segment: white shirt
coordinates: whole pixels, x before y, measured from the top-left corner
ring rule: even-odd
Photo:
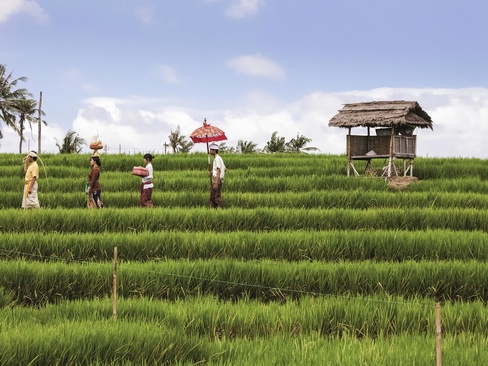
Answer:
[[[220,169],[220,180],[222,181],[224,180],[225,170],[226,169],[222,158],[218,155],[215,155],[213,163],[213,167],[212,174],[215,179],[217,176],[217,169]]]
[[[153,168],[151,163],[148,163],[145,168],[148,170],[148,176],[142,178],[142,183],[144,183],[151,182],[153,178]],[[151,187],[148,185],[143,188],[152,188],[153,186],[151,183]]]

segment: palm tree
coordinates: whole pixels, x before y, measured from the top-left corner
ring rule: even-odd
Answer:
[[[18,127],[18,133],[20,137],[19,149],[19,153],[22,154],[22,142],[25,141],[24,135],[25,121],[29,123],[30,130],[32,131],[32,123],[38,123],[38,117],[34,116],[40,112],[42,116],[46,114],[37,108],[37,100],[22,98],[16,99],[13,103],[13,110],[14,114],[18,115],[19,119]],[[47,121],[42,121],[43,125],[47,125]]]
[[[14,129],[14,131],[20,135],[20,132],[16,124],[15,101],[31,95],[23,88],[16,88],[19,81],[27,81],[27,77],[21,77],[13,80],[12,73],[7,74],[6,65],[0,65],[0,119],[8,126]],[[0,138],[3,137],[1,130],[0,131]]]
[[[81,152],[83,145],[86,145],[86,141],[82,138],[73,130],[69,130],[63,140],[62,145],[57,141],[56,146],[58,147],[60,154],[70,154],[74,153],[78,154]]]
[[[277,135],[278,131],[274,131],[272,135],[270,141],[269,140],[264,148],[264,151],[269,153],[284,152],[285,150],[285,138],[283,137],[278,137]]]
[[[191,141],[187,141],[185,138],[184,140],[180,142],[179,152],[184,153],[189,153],[193,147],[194,145],[195,144]]]
[[[247,141],[239,140],[237,146],[237,151],[244,154],[251,153],[255,153],[257,144],[252,142],[253,141]]]
[[[223,142],[219,144],[219,152],[226,153],[235,153],[235,148],[233,147],[228,147],[225,142]]]
[[[185,136],[181,135],[180,126],[178,125],[175,131],[171,130],[171,132],[169,136],[168,135],[169,141],[169,146],[173,149],[173,153],[175,153],[180,152],[185,153],[189,152],[194,145],[194,143],[186,140]]]
[[[301,153],[301,152],[310,151],[320,151],[318,148],[314,147],[305,147],[306,144],[312,141],[312,139],[308,138],[303,135],[299,135],[297,132],[297,138],[295,139],[296,138],[291,139],[287,144],[286,142],[286,150],[290,152]]]

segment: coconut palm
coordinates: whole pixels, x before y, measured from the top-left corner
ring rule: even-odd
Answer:
[[[184,140],[180,142],[179,151],[179,152],[184,153],[189,153],[193,147],[194,145],[195,144],[191,141],[187,141],[185,138]]]
[[[25,141],[24,134],[25,124],[27,121],[32,132],[32,123],[39,123],[37,115],[40,111],[41,116],[46,114],[41,110],[41,112],[37,106],[37,101],[32,99],[20,98],[13,101],[13,106],[12,110],[14,114],[18,116],[18,124],[17,126],[20,139],[19,148],[19,153],[22,154],[22,142]],[[43,125],[47,125],[46,121],[42,120]]]
[[[298,153],[309,151],[319,151],[319,149],[315,147],[305,147],[306,144],[311,142],[313,140],[309,138],[308,138],[303,135],[301,135],[297,134],[297,138],[296,139],[294,138],[290,140],[290,141],[286,143],[286,151]]]
[[[56,144],[61,154],[70,154],[74,153],[79,154],[86,142],[83,138],[79,137],[78,133],[72,130],[69,130],[63,140],[61,145],[57,140]]]
[[[274,131],[272,135],[270,141],[269,140],[264,148],[264,151],[269,153],[284,152],[285,150],[285,139],[286,138],[277,136],[278,131]]]
[[[235,148],[233,147],[228,147],[226,143],[224,142],[223,142],[219,144],[219,152],[224,153],[235,153]]]
[[[255,153],[257,144],[252,142],[253,141],[247,141],[239,140],[237,144],[237,151],[244,154],[251,153]]]
[[[27,77],[21,77],[13,80],[12,72],[7,74],[6,65],[0,65],[0,120],[13,129],[20,137],[20,132],[16,123],[15,105],[15,101],[31,95],[23,88],[17,88],[17,83],[20,81],[27,82]],[[3,136],[0,129],[0,138],[4,137]]]
[[[171,130],[171,132],[169,136],[168,135],[169,141],[169,146],[173,149],[173,153],[175,153],[180,152],[185,153],[189,152],[194,145],[194,143],[186,140],[185,136],[181,135],[180,126],[178,125],[175,131]]]

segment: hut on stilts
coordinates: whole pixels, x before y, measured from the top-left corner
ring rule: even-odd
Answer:
[[[416,135],[414,135],[415,128],[432,128],[432,119],[420,106],[416,101],[408,101],[398,100],[396,101],[380,101],[346,104],[329,122],[329,126],[347,128],[348,132],[346,139],[347,163],[347,175],[351,175],[351,169],[354,175],[360,175],[355,166],[355,161],[367,161],[365,172],[371,168],[371,160],[376,159],[387,159],[388,163],[378,175],[390,178],[399,175],[398,169],[394,162],[397,159],[403,159],[403,175],[413,176],[413,160],[416,155]],[[353,135],[350,130],[357,127],[367,128],[366,135]],[[375,128],[375,135],[371,134],[371,128]]]

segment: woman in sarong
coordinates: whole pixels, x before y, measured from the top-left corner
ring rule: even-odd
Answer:
[[[87,208],[102,208],[104,207],[103,203],[101,199],[101,186],[99,180],[100,176],[100,172],[101,162],[99,156],[92,156],[90,162],[92,168],[88,176],[88,181],[86,193],[88,195],[88,199]]]
[[[142,178],[140,193],[140,207],[153,207],[152,198],[152,194],[154,186],[153,181],[153,167],[151,162],[154,157],[148,153],[144,155],[144,161],[145,167],[148,171],[148,175]]]

